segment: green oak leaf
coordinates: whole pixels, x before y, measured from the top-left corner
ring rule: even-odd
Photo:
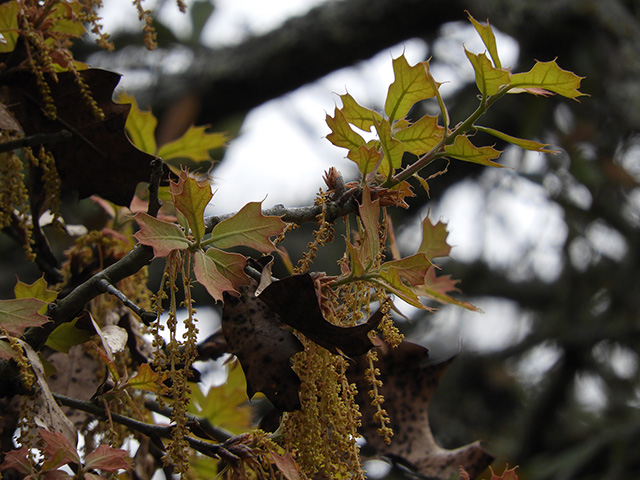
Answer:
[[[47,346],[59,352],[68,353],[70,347],[84,343],[90,340],[93,334],[85,330],[76,327],[79,318],[75,318],[73,321],[64,323],[55,328],[55,330],[48,336],[46,343]]]
[[[487,25],[482,25],[467,11],[468,18],[480,36],[490,55],[496,68],[502,68],[501,62],[497,50],[497,42],[488,20],[487,21]]]
[[[125,125],[125,129],[128,136],[132,143],[138,148],[148,154],[156,155],[157,146],[155,136],[155,132],[157,124],[157,119],[150,110],[146,111],[142,111],[138,106],[134,97],[124,93],[118,97],[118,102],[126,104],[131,104],[131,108],[127,117]]]
[[[379,167],[379,172],[383,175],[387,176],[388,174],[396,169],[401,167],[402,163],[402,159],[404,152],[404,147],[403,143],[392,136],[390,122],[384,118],[381,122],[376,122],[375,127],[378,134],[380,145],[384,156]]]
[[[580,86],[581,80],[585,77],[580,77],[569,71],[561,69],[554,61],[544,62],[537,61],[530,71],[522,73],[512,74],[510,83],[511,87],[508,93],[515,93],[526,92],[536,94],[547,95],[550,93],[555,93],[573,99],[585,95],[578,90]]]
[[[484,97],[494,95],[505,85],[509,85],[510,81],[510,74],[508,70],[494,67],[488,58],[485,53],[475,54],[471,53],[465,47],[465,53],[473,67],[475,72],[476,85]]]
[[[351,127],[344,112],[336,107],[333,117],[326,115],[326,122],[332,132],[326,136],[326,137],[330,142],[339,147],[345,148],[350,151],[357,150],[360,146],[365,144],[364,138],[354,131]]]
[[[364,131],[369,131],[374,124],[375,121],[381,121],[382,117],[379,113],[371,109],[362,106],[356,102],[349,93],[340,96],[343,106],[341,110],[348,122]]]
[[[18,14],[20,8],[16,0],[0,4],[0,35],[2,36],[0,39],[0,53],[6,53],[14,50],[19,37]]]
[[[218,133],[208,133],[205,131],[208,126],[191,126],[181,137],[160,147],[157,153],[164,161],[170,161],[179,158],[187,158],[197,163],[211,161],[210,151],[224,146],[228,139],[224,134]]]
[[[549,144],[545,144],[531,140],[511,136],[497,130],[491,128],[478,126],[476,124],[475,128],[480,131],[484,132],[510,143],[527,150],[536,151],[543,153],[557,153],[557,151],[548,149]]]
[[[355,150],[350,150],[347,157],[358,165],[358,168],[363,177],[369,173],[374,172],[382,157],[382,153],[376,147],[376,142],[372,141],[365,145],[361,145]]]
[[[457,135],[452,145],[446,145],[444,149],[447,155],[460,160],[480,164],[487,166],[501,167],[503,166],[490,160],[498,158],[502,152],[497,150],[492,147],[477,147],[464,135]]]
[[[412,106],[419,101],[434,97],[436,93],[433,82],[429,79],[429,66],[428,62],[421,62],[411,67],[403,54],[393,60],[393,68],[395,77],[394,81],[389,87],[384,109],[390,123],[391,123],[406,116]]]
[[[422,240],[417,252],[423,253],[430,259],[447,256],[449,255],[451,248],[446,242],[448,234],[445,224],[439,221],[434,225],[427,216],[422,223]]]
[[[43,301],[47,304],[51,303],[57,298],[58,292],[49,289],[43,273],[43,276],[30,285],[26,284],[19,280],[17,282],[14,288],[14,294],[16,298],[35,298]],[[44,314],[47,307],[45,304],[38,313]]]
[[[426,115],[407,127],[397,131],[394,136],[398,140],[402,142],[406,151],[416,155],[422,155],[428,152],[438,144],[443,138],[444,128],[438,124],[438,117]]]

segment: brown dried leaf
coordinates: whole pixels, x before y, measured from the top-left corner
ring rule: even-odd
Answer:
[[[300,408],[299,390],[300,380],[290,366],[290,357],[303,350],[302,344],[292,333],[285,330],[285,326],[278,318],[262,301],[255,297],[255,284],[250,287],[241,289],[241,296],[237,298],[225,294],[222,321],[222,328],[227,344],[240,361],[247,381],[247,393],[250,399],[257,392],[263,392],[278,410],[285,411],[292,411]]]
[[[32,74],[23,71],[3,80],[9,88],[10,99],[6,102],[26,134],[55,133],[64,130],[72,131],[72,138],[46,145],[54,155],[62,183],[62,191],[77,191],[81,199],[96,194],[121,206],[129,206],[139,181],[148,181],[151,173],[150,164],[154,157],[139,150],[126,138],[124,126],[131,105],[119,105],[112,101],[113,90],[119,81],[120,75],[106,70],[88,69],[78,73],[88,86],[92,97],[105,115],[104,121],[96,118],[82,93],[72,72],[57,73],[57,83],[47,77],[57,111],[57,120],[51,120],[43,114],[44,102]]]
[[[340,327],[329,322],[324,318],[319,304],[314,282],[309,274],[303,274],[286,277],[269,285],[258,297],[279,315],[282,321],[301,332],[311,340],[335,354],[342,353],[351,357],[356,357],[367,353],[373,346],[368,336],[369,331],[376,328],[383,315],[377,311],[366,323],[351,327]]]
[[[444,449],[436,443],[430,428],[428,414],[429,403],[439,384],[440,380],[453,358],[440,362],[430,362],[427,349],[415,343],[404,341],[396,348],[391,348],[386,345],[376,348],[379,360],[376,366],[380,371],[379,379],[384,383],[378,390],[386,398],[383,407],[389,413],[394,434],[390,445],[385,444],[384,439],[376,432],[380,425],[372,418],[376,410],[371,404],[371,399],[368,394],[370,387],[364,380],[364,372],[368,365],[365,359],[360,359],[349,373],[351,381],[356,382],[359,392],[357,397],[363,416],[362,434],[370,445],[375,448],[380,455],[396,458],[425,477],[436,479],[449,479],[462,466],[473,479],[488,466],[493,459],[477,442],[452,450]]]

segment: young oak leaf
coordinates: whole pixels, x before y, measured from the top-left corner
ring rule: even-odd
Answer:
[[[482,25],[467,11],[468,18],[480,36],[490,55],[496,68],[502,68],[501,62],[497,50],[497,42],[488,20],[487,21],[487,25]]]
[[[252,407],[248,404],[247,385],[240,363],[236,361],[227,366],[227,380],[221,385],[209,388],[205,395],[201,387],[194,388],[192,392],[188,410],[199,417],[207,419],[210,423],[237,435],[247,431],[250,427],[252,422]]]
[[[362,224],[363,230],[360,241],[359,256],[360,261],[365,265],[369,264],[375,260],[379,254],[380,248],[379,231],[380,204],[379,200],[371,200],[371,193],[369,188],[365,187],[362,193],[362,199],[359,208],[360,219]]]
[[[20,336],[26,328],[40,326],[49,321],[49,318],[38,312],[48,304],[41,300],[34,298],[18,298],[20,299],[0,300],[0,326],[11,335],[16,336]]]
[[[52,432],[40,427],[39,435],[44,442],[44,452],[46,460],[42,468],[46,470],[53,470],[70,462],[80,464],[81,461],[76,449],[62,433],[54,431]]]
[[[17,282],[14,288],[14,292],[16,299],[21,298],[35,298],[43,301],[49,304],[57,298],[58,292],[48,289],[48,285],[43,276],[30,285],[26,284],[19,280]],[[42,307],[39,313],[45,314],[46,305]]]
[[[181,137],[169,143],[162,145],[156,154],[165,161],[169,161],[181,158],[187,158],[197,163],[210,161],[211,157],[208,151],[223,147],[226,143],[228,139],[223,133],[206,133],[207,126],[191,126]]]
[[[392,136],[391,129],[391,125],[389,121],[384,119],[380,122],[375,122],[375,127],[378,134],[380,145],[384,155],[379,168],[380,173],[385,176],[401,166],[404,152],[404,147],[403,143]]]
[[[133,235],[139,243],[153,247],[155,257],[164,257],[174,250],[183,250],[188,248],[190,244],[183,231],[178,225],[160,220],[153,217],[144,212],[139,212],[134,217],[141,229]]]
[[[377,112],[371,109],[364,107],[357,103],[349,93],[342,95],[340,97],[343,104],[342,111],[346,120],[351,124],[365,131],[369,131],[376,121],[379,122],[382,120],[382,116]]]
[[[451,248],[447,243],[448,233],[446,229],[446,224],[439,221],[434,225],[428,217],[426,217],[422,222],[422,241],[417,251],[425,254],[430,259],[447,256],[449,255]]]
[[[214,260],[200,250],[195,251],[194,271],[197,281],[203,285],[214,300],[219,301],[223,300],[223,293],[226,292],[237,295],[238,293],[231,281],[221,274],[217,269]]]
[[[127,386],[141,390],[149,391],[161,395],[165,393],[167,388],[162,382],[169,373],[165,372],[161,375],[157,372],[153,371],[148,363],[139,365],[138,372],[131,378],[127,381]]]
[[[421,155],[428,152],[439,143],[443,136],[444,128],[438,124],[438,117],[426,115],[407,127],[400,130],[395,133],[395,138],[403,143],[406,151],[417,155]]]
[[[519,93],[524,91],[535,94],[549,94],[549,92],[555,93],[572,99],[585,95],[578,90],[580,86],[581,80],[585,77],[580,77],[569,71],[561,69],[554,60],[547,62],[539,62],[538,60],[529,72],[513,74],[511,78],[509,93]]]
[[[404,53],[392,61],[395,78],[393,83],[389,87],[384,109],[390,123],[402,118],[407,114],[412,106],[419,101],[434,97],[436,93],[433,82],[429,78],[429,66],[428,62],[421,62],[412,67],[408,63],[404,55]]]
[[[231,217],[217,224],[212,231],[211,238],[207,240],[206,244],[212,244],[221,249],[239,246],[246,246],[266,254],[276,249],[271,237],[282,234],[286,225],[278,216],[263,216],[261,209],[262,202],[249,202],[241,210]]]
[[[187,221],[191,232],[198,243],[205,234],[204,216],[204,212],[213,195],[209,182],[200,183],[193,178],[191,178],[186,170],[181,170],[179,177],[177,182],[170,182],[170,188],[175,207],[183,214]]]
[[[446,145],[444,149],[446,154],[451,157],[460,160],[487,166],[499,167],[503,167],[503,166],[490,160],[498,158],[502,152],[497,150],[492,147],[477,147],[464,135],[457,135],[452,145]]]
[[[121,449],[117,449],[103,444],[98,446],[96,450],[86,456],[84,463],[86,470],[97,469],[109,472],[115,472],[120,469],[129,470],[133,467],[127,457],[127,452]]]
[[[355,150],[350,150],[347,157],[358,165],[358,169],[363,177],[372,172],[374,172],[380,161],[383,155],[375,145],[376,142],[369,142],[365,145],[361,145]]]
[[[237,253],[227,252],[213,247],[206,250],[205,254],[214,262],[217,270],[220,274],[230,281],[233,286],[237,289],[238,287],[250,284],[250,277],[248,277],[244,271],[246,265],[247,259],[245,256]]]
[[[20,7],[17,1],[10,1],[0,5],[0,53],[6,53],[14,50],[19,37],[18,14]]]
[[[156,155],[157,146],[155,136],[155,132],[157,124],[157,119],[150,110],[144,111],[140,109],[134,97],[123,92],[117,99],[118,103],[130,104],[131,108],[126,119],[125,129],[132,143],[141,150],[151,155]]]
[[[385,268],[377,272],[377,283],[381,284],[386,289],[396,295],[407,303],[421,310],[431,311],[432,309],[424,305],[420,300],[415,287],[406,283],[401,275],[401,270],[397,268]]]
[[[344,112],[336,107],[333,117],[326,115],[326,122],[332,132],[325,137],[330,141],[330,142],[339,147],[345,148],[351,151],[357,150],[360,146],[365,144],[364,138],[354,131],[351,127]]]
[[[456,299],[448,294],[450,292],[460,292],[456,285],[460,282],[457,280],[453,280],[450,275],[436,276],[436,267],[431,267],[427,272],[422,285],[417,286],[414,290],[419,296],[430,298],[442,304],[452,304],[473,311],[479,311],[481,310],[468,302]]]
[[[485,53],[475,54],[471,53],[465,47],[465,53],[473,67],[475,72],[476,85],[484,97],[494,95],[505,85],[510,85],[510,74],[508,70],[494,67],[491,62],[487,57]]]
[[[551,145],[549,144],[545,144],[530,140],[511,136],[497,130],[487,127],[482,127],[475,124],[475,128],[480,131],[484,132],[527,150],[536,151],[543,153],[557,153],[557,151],[545,148]]]
[[[432,266],[432,264],[424,253],[416,253],[416,254],[397,260],[392,260],[384,263],[377,269],[377,273],[385,280],[393,278],[394,283],[397,277],[404,284],[413,287],[423,284],[427,272]],[[393,270],[397,271],[397,275],[389,276],[388,274]]]

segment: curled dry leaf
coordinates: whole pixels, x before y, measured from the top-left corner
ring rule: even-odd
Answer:
[[[303,333],[306,337],[335,354],[342,353],[351,357],[356,357],[364,354],[373,347],[368,335],[372,329],[376,328],[382,317],[382,313],[377,312],[365,323],[351,327],[340,327],[329,322],[324,318],[319,304],[314,282],[309,274],[303,274],[286,277],[271,284],[262,291],[258,298],[266,303],[272,310],[278,314],[283,322]]]
[[[285,411],[292,411],[300,408],[299,390],[300,380],[291,368],[290,357],[303,350],[303,346],[295,336],[287,330],[276,314],[254,295],[255,286],[241,288],[240,298],[225,295],[222,319],[222,330],[231,352],[237,356],[242,366],[247,382],[247,393],[250,399],[257,392],[263,392],[278,410]]]
[[[368,365],[366,359],[359,359],[349,372],[350,380],[356,383],[359,392],[357,397],[363,416],[362,434],[369,444],[376,449],[379,455],[395,458],[407,465],[423,476],[434,479],[449,479],[462,466],[473,479],[492,462],[493,457],[476,442],[451,450],[444,449],[436,443],[430,428],[428,414],[429,403],[439,384],[441,378],[454,358],[439,362],[430,361],[427,348],[414,343],[403,341],[398,348],[391,348],[384,344],[376,348],[379,360],[376,365],[380,372],[379,378],[384,384],[378,389],[385,399],[383,406],[389,414],[394,435],[390,445],[385,444],[384,439],[378,435],[379,423],[373,419],[376,409],[371,404],[371,399],[368,394],[370,387],[364,379],[364,373]]]

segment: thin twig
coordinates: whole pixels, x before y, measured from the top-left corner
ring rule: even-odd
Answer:
[[[150,312],[140,307],[133,302],[122,292],[113,285],[105,278],[100,278],[97,283],[98,286],[104,293],[108,293],[114,296],[124,304],[128,308],[138,315],[145,325],[149,325],[156,320],[157,316],[154,312]]]
[[[151,161],[152,173],[148,189],[150,193],[147,213],[155,218],[162,205],[162,202],[159,198],[159,188],[163,175],[163,162],[158,156],[155,159]]]

